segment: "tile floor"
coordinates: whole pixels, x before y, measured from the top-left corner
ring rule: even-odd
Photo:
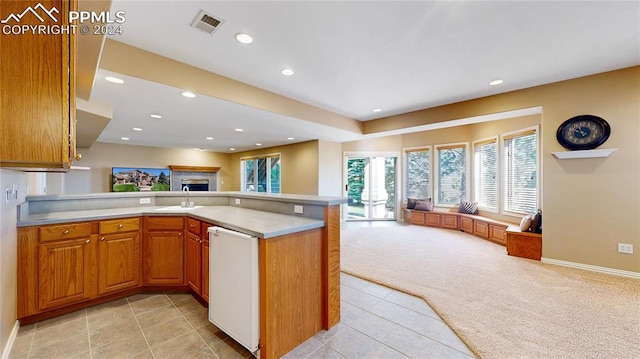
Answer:
[[[206,309],[189,294],[177,293],[141,294],[75,312],[59,317],[21,327],[12,348],[9,359],[32,358],[157,358],[219,358],[250,358],[251,354],[209,322]],[[286,359],[321,358],[473,358],[472,354],[466,346],[423,300],[343,273],[341,277],[341,323],[330,330],[320,332],[286,355]]]

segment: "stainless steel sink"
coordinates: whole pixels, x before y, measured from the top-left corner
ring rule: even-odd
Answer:
[[[175,212],[179,212],[188,211],[199,208],[202,208],[203,206],[183,207],[179,205],[175,205],[177,206],[171,206],[159,208],[154,209],[154,211],[160,211]]]

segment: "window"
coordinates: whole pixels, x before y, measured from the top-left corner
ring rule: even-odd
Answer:
[[[275,154],[271,155],[266,155],[262,157],[242,158],[241,161],[242,191],[253,192],[280,193],[280,176],[281,172],[280,165],[280,154]]]
[[[460,203],[461,199],[466,199],[467,183],[466,162],[466,144],[455,144],[451,145],[436,146],[436,158],[437,170],[435,178],[437,191],[435,204],[440,205],[454,205]]]
[[[503,136],[504,174],[504,210],[507,211],[521,213],[534,213],[537,209],[537,134],[535,129],[532,129]]]
[[[478,202],[479,207],[496,211],[498,210],[498,200],[499,196],[498,183],[498,151],[497,138],[474,142],[474,187],[475,201]]]
[[[406,170],[406,176],[407,180],[406,189],[406,198],[420,198],[422,199],[431,198],[430,179],[431,156],[429,148],[423,148],[421,149],[405,150]]]

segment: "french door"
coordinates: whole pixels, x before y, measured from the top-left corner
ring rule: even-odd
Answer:
[[[397,155],[377,155],[345,154],[345,193],[348,200],[346,213],[346,220],[396,220],[396,175]]]

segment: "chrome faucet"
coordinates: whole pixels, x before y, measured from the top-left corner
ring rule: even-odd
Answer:
[[[186,202],[182,202],[181,205],[181,207],[185,208],[189,208],[194,207],[194,202],[190,202],[189,195],[189,188],[188,186],[184,186],[183,188],[183,192],[186,192]]]

